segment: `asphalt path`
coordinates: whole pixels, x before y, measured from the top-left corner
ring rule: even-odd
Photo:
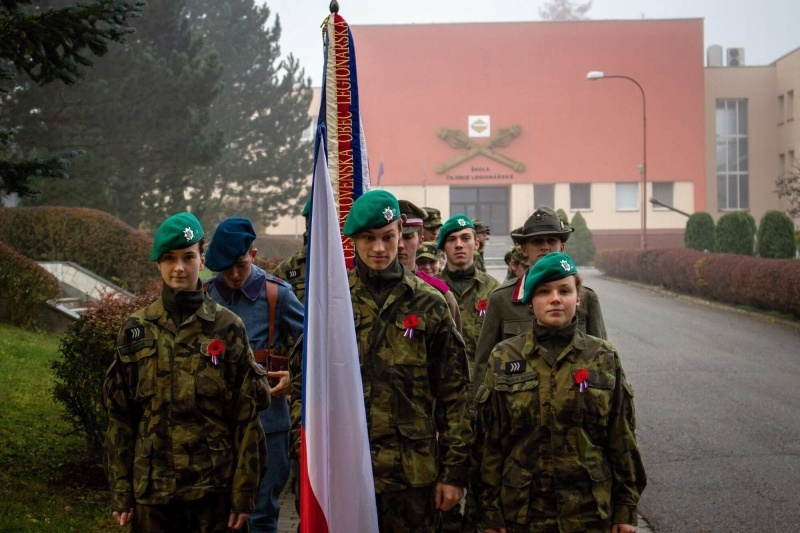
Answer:
[[[648,485],[640,504],[639,512],[657,533],[677,532],[686,533],[779,532],[800,531],[800,329],[726,307],[604,277],[594,269],[580,269],[586,284],[598,292],[609,338],[621,355],[625,372],[635,392],[637,435],[648,476]]]

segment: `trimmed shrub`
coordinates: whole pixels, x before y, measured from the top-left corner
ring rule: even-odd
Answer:
[[[46,301],[57,298],[60,294],[60,288],[57,279],[51,274],[4,243],[0,242],[0,294],[4,295],[0,301],[0,319],[19,327],[28,328],[32,326],[42,307],[47,305]]]
[[[63,404],[66,410],[65,418],[77,432],[84,435],[91,450],[100,456],[102,449],[104,433],[107,425],[107,414],[103,406],[102,385],[106,370],[113,361],[118,333],[123,321],[135,311],[148,305],[156,298],[159,284],[153,283],[147,294],[133,299],[123,297],[107,296],[72,324],[61,340],[58,359],[54,360],[51,366],[55,375],[53,395],[56,402]]]
[[[594,260],[596,252],[596,248],[591,231],[589,229],[584,218],[580,212],[576,212],[572,220],[571,228],[574,228],[574,232],[569,238],[566,244],[565,252],[571,256],[576,265],[590,265]]]
[[[736,305],[746,305],[769,311],[775,311],[800,317],[800,261],[789,259],[769,259],[729,254],[705,253],[693,250],[671,249],[651,250],[605,250],[598,253],[596,259],[596,268],[609,275],[661,286],[673,291]]]
[[[758,230],[758,251],[760,256],[766,258],[773,258],[788,259],[795,258],[797,250],[794,237],[794,225],[791,219],[785,214],[781,212],[772,210],[765,213],[760,222]]]
[[[726,253],[744,255],[752,255],[754,250],[755,228],[755,221],[752,216],[745,212],[740,211],[736,211],[723,215],[717,223],[715,230],[715,246],[714,251],[718,253]]]
[[[699,212],[691,215],[688,220],[686,225],[684,237],[684,244],[687,249],[703,251],[710,251],[714,250],[715,244],[715,226],[713,217],[709,213],[703,212]]]
[[[44,206],[36,207],[0,208],[0,240],[9,245],[25,256],[36,261],[71,261],[133,292],[141,292],[150,281],[158,278],[157,271],[150,262],[149,255],[152,245],[151,237],[127,225],[109,214],[89,208]]]

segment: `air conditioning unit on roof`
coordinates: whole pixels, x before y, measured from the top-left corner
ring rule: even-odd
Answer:
[[[727,66],[734,67],[745,66],[745,48],[727,48]]]

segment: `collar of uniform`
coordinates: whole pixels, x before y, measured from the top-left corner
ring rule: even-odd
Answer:
[[[156,322],[167,313],[163,301],[163,296],[160,296],[148,306],[145,311],[145,320]],[[195,313],[198,318],[208,321],[214,321],[216,309],[216,304],[206,293],[202,303]]]
[[[247,298],[252,301],[255,301],[261,293],[266,281],[266,273],[256,265],[252,265],[250,275],[243,285],[239,290]],[[213,279],[214,287],[224,302],[230,302],[236,289],[231,289],[225,282],[220,272]]]

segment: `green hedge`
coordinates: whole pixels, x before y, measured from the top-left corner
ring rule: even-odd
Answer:
[[[718,221],[715,230],[715,244],[714,251],[718,253],[725,253],[745,255],[752,255],[754,251],[755,235],[756,227],[754,218],[748,213],[741,211],[736,211],[723,215]]]
[[[590,265],[594,260],[596,252],[596,247],[593,240],[593,236],[584,218],[580,212],[576,212],[571,223],[571,227],[575,230],[566,243],[565,252],[571,256],[576,265]]]
[[[765,213],[760,222],[758,229],[758,251],[760,256],[764,258],[772,258],[791,259],[795,258],[797,250],[794,237],[794,224],[788,216],[781,212],[772,210]]]
[[[0,292],[3,296],[0,300],[0,320],[21,327],[30,327],[47,301],[58,297],[60,293],[59,283],[53,275],[40,267],[34,262],[20,254],[9,246],[0,242]]]
[[[604,273],[613,276],[661,286],[673,291],[736,305],[746,305],[769,311],[775,311],[800,317],[800,261],[791,259],[770,259],[729,254],[704,253],[699,251],[680,249],[657,249],[653,250],[605,250],[597,253],[595,266]]]
[[[684,244],[687,249],[703,251],[710,251],[714,250],[715,225],[713,217],[709,213],[703,212],[699,212],[691,215],[687,222],[684,237]]]
[[[149,260],[149,255],[152,245],[152,237],[129,226],[109,214],[97,210],[86,208],[45,206],[39,207],[0,208],[0,240],[34,261],[71,261],[133,292],[142,292],[150,281],[158,278],[157,270]]]

